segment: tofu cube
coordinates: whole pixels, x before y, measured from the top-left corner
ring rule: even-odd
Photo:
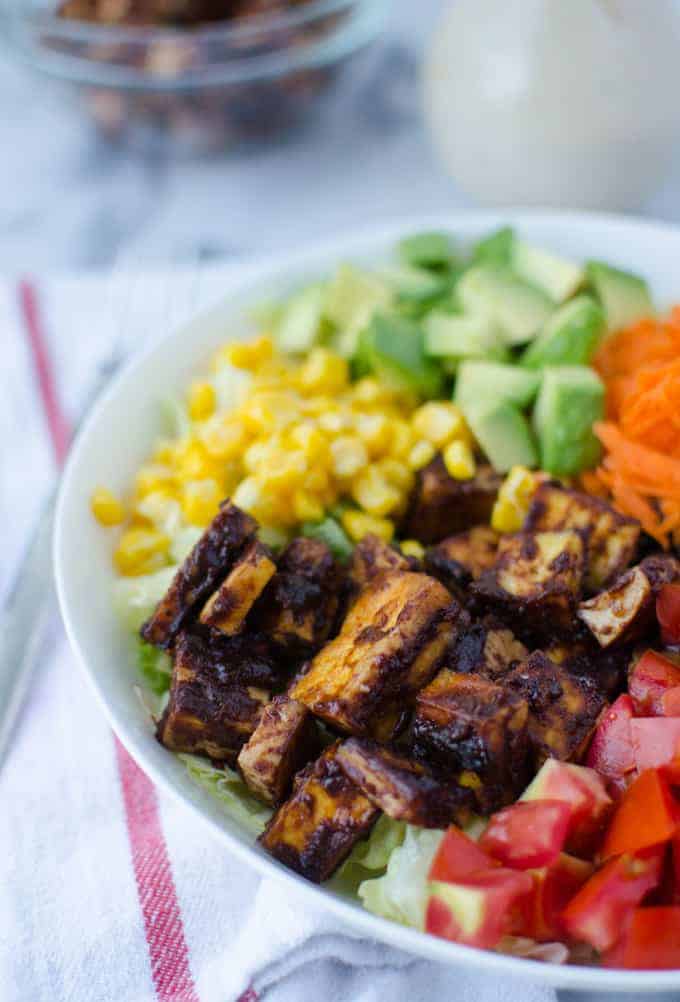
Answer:
[[[349,577],[351,585],[356,592],[360,591],[380,574],[395,571],[407,571],[413,569],[411,561],[397,550],[373,534],[368,534],[354,548],[349,566]]]
[[[319,751],[319,738],[315,722],[306,707],[283,694],[276,697],[266,705],[254,731],[238,755],[237,764],[243,778],[250,790],[262,801],[271,805],[277,805],[289,794],[294,775]]]
[[[463,600],[468,585],[492,567],[496,558],[499,537],[495,531],[486,525],[480,525],[446,539],[426,552],[425,559],[425,571],[441,581],[454,594]]]
[[[490,465],[479,465],[473,478],[466,480],[456,480],[449,475],[441,455],[437,455],[431,462],[418,473],[416,483],[402,529],[402,536],[417,539],[424,543],[433,543],[483,523],[489,523],[493,506],[502,482],[502,476],[494,471]]]
[[[418,694],[412,732],[412,746],[415,757],[447,777],[456,777],[458,782],[469,787],[475,795],[478,811],[486,815],[515,800],[527,782],[528,731],[528,706],[526,700],[483,678],[444,669]]]
[[[327,749],[316,761],[305,768],[296,778],[292,795],[276,811],[259,840],[264,849],[281,862],[316,884],[327,880],[347,857],[356,843],[368,835],[380,812],[346,775],[337,761],[338,744]]]
[[[227,635],[236,634],[244,628],[245,620],[253,605],[276,571],[276,565],[269,551],[257,540],[248,545],[219,588],[210,598],[200,614],[200,621]]]
[[[449,665],[458,673],[472,673],[481,675],[491,681],[498,682],[519,663],[528,656],[529,651],[514,635],[511,630],[492,617],[485,617],[482,621],[475,623],[460,634],[453,649]]]

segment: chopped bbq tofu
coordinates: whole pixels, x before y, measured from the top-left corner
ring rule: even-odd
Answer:
[[[141,632],[147,642],[163,648],[170,648],[188,616],[198,604],[206,599],[222,581],[239,557],[244,546],[254,538],[257,528],[257,522],[230,502],[225,502],[218,513],[178,570],[166,594],[161,600],[152,616],[143,626]]]
[[[551,661],[565,666],[571,674],[593,679],[608,699],[613,700],[624,687],[628,668],[632,654],[632,647],[626,646],[602,649],[593,638],[587,636],[568,642],[558,642],[544,648],[543,652]]]
[[[267,639],[254,635],[228,638],[204,629],[199,632],[183,632],[178,636],[175,647],[172,679],[168,704],[158,725],[157,736],[161,743],[171,750],[181,752],[201,752],[212,758],[233,763],[241,747],[255,729],[264,706],[269,700],[272,686],[278,683],[276,669]]]
[[[335,628],[343,584],[342,573],[329,548],[321,540],[299,537],[292,541],[280,557],[277,572],[270,581],[253,611],[253,618],[261,629],[294,658],[300,659],[311,656],[325,641]]]
[[[264,849],[280,861],[313,882],[320,883],[328,879],[349,854],[356,843],[368,835],[380,812],[346,775],[336,760],[338,744],[327,749],[320,757],[296,776],[292,795],[277,810],[259,840]]]
[[[407,571],[412,569],[411,561],[397,550],[373,534],[367,534],[354,548],[349,566],[349,576],[352,587],[359,591],[382,573],[390,571]]]
[[[492,567],[496,557],[498,545],[498,534],[488,526],[481,525],[450,537],[427,551],[425,557],[425,571],[438,579],[453,593],[464,599],[465,590],[472,580],[478,579],[482,573]]]
[[[483,678],[444,669],[418,694],[412,734],[413,751],[417,758],[449,778],[455,777],[473,791],[480,813],[487,814],[515,800],[527,782],[528,732],[528,706],[526,700]]]
[[[367,797],[389,817],[422,827],[443,829],[452,823],[466,824],[475,806],[474,796],[469,789],[452,782],[443,782],[432,775],[419,763],[404,757],[369,739],[352,737],[339,746],[336,758],[343,771]]]
[[[253,605],[276,571],[276,565],[266,547],[258,541],[253,541],[247,547],[217,591],[212,595],[202,610],[200,617],[200,621],[228,635],[233,635],[243,629],[245,620]]]
[[[674,557],[659,555],[646,557],[638,566],[630,569],[623,574],[606,590],[580,604],[578,610],[578,617],[583,621],[602,648],[633,642],[641,637],[654,621],[655,596],[661,585],[677,580],[680,575],[680,565]]]
[[[312,758],[318,753],[318,734],[315,722],[307,708],[285,695],[278,695],[264,709],[256,728],[238,755],[237,763],[244,780],[251,791],[266,804],[278,805],[288,794],[295,774]]]
[[[442,456],[438,455],[418,473],[416,484],[402,529],[402,536],[417,539],[425,543],[434,543],[451,535],[490,521],[491,512],[503,479],[488,465],[478,466],[475,476],[467,480],[457,480],[451,477],[447,471]]]
[[[580,597],[584,566],[584,543],[582,535],[576,531],[524,532],[501,537],[496,560],[492,568],[482,573],[481,577],[470,586],[476,607],[485,612],[495,613],[505,621],[522,637],[552,637],[555,633],[570,634],[577,622],[575,616],[577,604]]]
[[[475,623],[460,634],[453,649],[449,664],[457,673],[472,673],[481,675],[491,681],[498,681],[528,656],[528,650],[514,635],[511,630],[492,617],[485,617],[482,621]]]
[[[380,576],[362,592],[346,618],[339,635],[325,646],[312,661],[308,671],[292,686],[290,694],[331,725],[345,732],[388,739],[396,727],[401,710],[408,706],[416,692],[430,680],[440,665],[464,615],[445,588],[438,582],[422,573],[396,572]]]
[[[564,666],[554,663],[542,651],[536,651],[503,680],[506,688],[527,700],[530,709],[528,727],[535,767],[539,768],[545,759],[551,757],[566,761],[578,761],[582,757],[605,703],[603,694],[595,679],[573,674]]]
[[[540,485],[534,495],[524,527],[528,531],[580,530],[587,534],[585,588],[592,593],[604,587],[624,571],[634,557],[640,533],[639,523],[618,513],[614,508],[602,500],[548,481]]]

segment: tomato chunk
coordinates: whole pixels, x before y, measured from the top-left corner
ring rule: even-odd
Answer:
[[[504,935],[526,933],[533,886],[532,878],[528,873],[497,867],[491,867],[484,871],[478,871],[458,882],[429,882],[430,894],[426,908],[425,925],[426,931],[456,942],[486,948],[494,948]]]
[[[603,854],[605,858],[628,852],[632,852],[669,841],[677,831],[679,818],[678,809],[665,779],[658,770],[650,769],[638,776],[624,795],[614,814],[604,840]]]
[[[604,711],[590,745],[585,764],[606,778],[608,787],[611,793],[612,787],[618,795],[624,790],[635,768],[635,760],[632,743],[630,724],[634,714],[633,702],[629,694],[621,694],[613,704]]]
[[[667,690],[680,686],[680,669],[673,662],[656,652],[648,649],[639,660],[634,667],[630,675],[628,685],[629,693],[633,701],[636,714],[643,716],[659,716],[663,714],[662,697]]]
[[[657,885],[661,875],[664,851],[657,847],[633,854],[625,854],[610,861],[584,884],[562,913],[563,926],[572,939],[589,944],[601,952],[611,949],[620,937],[632,912],[647,893]]]
[[[680,718],[668,717],[669,718],[649,717],[634,719],[631,723],[632,742],[636,765],[639,772],[666,767],[664,771],[665,778],[672,782],[677,782],[677,777],[680,766]]]
[[[680,584],[664,584],[659,591],[656,601],[656,613],[664,643],[671,645],[680,644]]]
[[[519,802],[492,815],[488,825],[479,842],[480,847],[503,865],[520,869],[531,869],[549,866],[561,853],[566,840],[571,814],[570,805],[553,799]]]
[[[464,878],[477,871],[483,871],[498,865],[477,843],[453,824],[444,834],[430,868],[428,880],[435,881],[452,882]]]
[[[621,966],[633,969],[673,969],[680,968],[680,907],[675,906],[641,907],[634,912],[630,926],[625,938],[625,943],[622,953]]]
[[[593,769],[549,759],[543,765],[534,779],[521,796],[520,801],[557,800],[565,802],[570,807],[570,817],[565,847],[567,852],[572,852],[578,855],[587,855],[599,841],[612,808],[613,802],[606,789],[602,778]]]
[[[530,919],[526,934],[539,942],[550,942],[559,939],[564,933],[561,918],[564,909],[576,893],[591,876],[594,868],[592,864],[562,852],[553,864],[548,867],[530,871],[534,880],[534,892]]]
[[[669,717],[680,717],[680,686],[676,686],[665,691],[661,698],[662,715]]]

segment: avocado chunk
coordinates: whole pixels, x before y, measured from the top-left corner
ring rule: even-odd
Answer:
[[[500,331],[493,319],[482,315],[458,315],[435,310],[426,317],[423,323],[425,335],[425,351],[429,356],[448,359],[481,358],[503,359],[509,357],[509,351],[505,345]]]
[[[574,294],[583,284],[585,276],[584,269],[570,260],[562,258],[526,242],[518,238],[513,228],[506,226],[496,231],[478,243],[473,251],[473,260],[477,263],[508,267],[522,280],[542,291],[554,302],[561,303]]]
[[[539,442],[541,467],[548,472],[558,476],[574,475],[597,464],[600,453],[600,444],[592,429],[593,422],[603,418],[605,390],[602,382],[593,370],[585,366],[549,366],[544,369],[541,387],[534,410],[533,423]]]
[[[346,358],[350,358],[355,352],[360,332],[368,323],[376,310],[389,308],[393,301],[393,294],[388,284],[375,275],[357,269],[350,265],[342,265],[338,270],[326,289],[324,308],[324,314],[337,331],[334,341],[335,349]]]
[[[520,409],[526,408],[534,399],[538,391],[541,380],[540,373],[508,364],[471,360],[460,363],[455,388],[454,399],[467,417],[467,411],[483,406],[489,402],[501,402],[508,403]]]
[[[539,335],[526,349],[520,358],[520,364],[530,368],[541,368],[546,365],[569,364],[588,364],[605,330],[605,318],[603,310],[591,296],[580,295],[562,306],[552,315]]]
[[[451,290],[452,282],[448,275],[435,273],[423,268],[402,265],[397,267],[390,267],[381,270],[380,274],[401,300],[409,302],[422,303],[432,301],[444,296]]]
[[[440,269],[445,268],[453,262],[453,256],[450,238],[446,233],[433,231],[414,234],[401,240],[398,246],[399,255],[406,265],[422,268],[429,268]]]
[[[625,327],[645,317],[653,316],[655,312],[651,296],[646,281],[640,277],[615,268],[605,263],[597,261],[589,261],[586,267],[588,281],[595,291],[603,307],[606,319],[607,331],[612,332]]]
[[[427,399],[441,395],[443,387],[443,374],[439,366],[426,356],[424,348],[424,335],[419,325],[406,318],[376,313],[359,339],[358,354],[358,364],[366,371],[374,373],[379,379],[398,391],[413,393],[420,398]]]
[[[518,465],[533,467],[538,466],[538,454],[534,437],[528,421],[518,408],[506,400],[497,400],[486,404],[481,403],[467,407],[464,411],[466,419],[475,438],[484,453],[496,471],[503,473]]]
[[[495,320],[503,332],[504,341],[511,346],[524,344],[537,334],[547,321],[554,307],[554,302],[545,293],[520,279],[508,267],[484,264],[475,266],[464,272],[457,284],[457,294],[465,312],[485,316]]]
[[[283,352],[296,354],[307,352],[316,342],[322,330],[325,290],[320,284],[307,287],[290,298],[276,326],[276,341]]]
[[[474,247],[472,256],[474,264],[485,264],[511,266],[513,249],[516,237],[512,227],[506,226],[497,230],[480,240]]]

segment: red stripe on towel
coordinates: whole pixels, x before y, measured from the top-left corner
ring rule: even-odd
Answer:
[[[156,791],[148,777],[143,773],[116,738],[115,743],[117,763],[122,790],[128,836],[140,907],[142,912],[153,980],[158,1002],[199,1002],[190,967],[188,950],[168,852],[162,830]],[[70,431],[57,394],[36,288],[29,280],[21,280],[18,286],[19,307],[36,372],[41,399],[57,464],[61,467],[67,453]]]

